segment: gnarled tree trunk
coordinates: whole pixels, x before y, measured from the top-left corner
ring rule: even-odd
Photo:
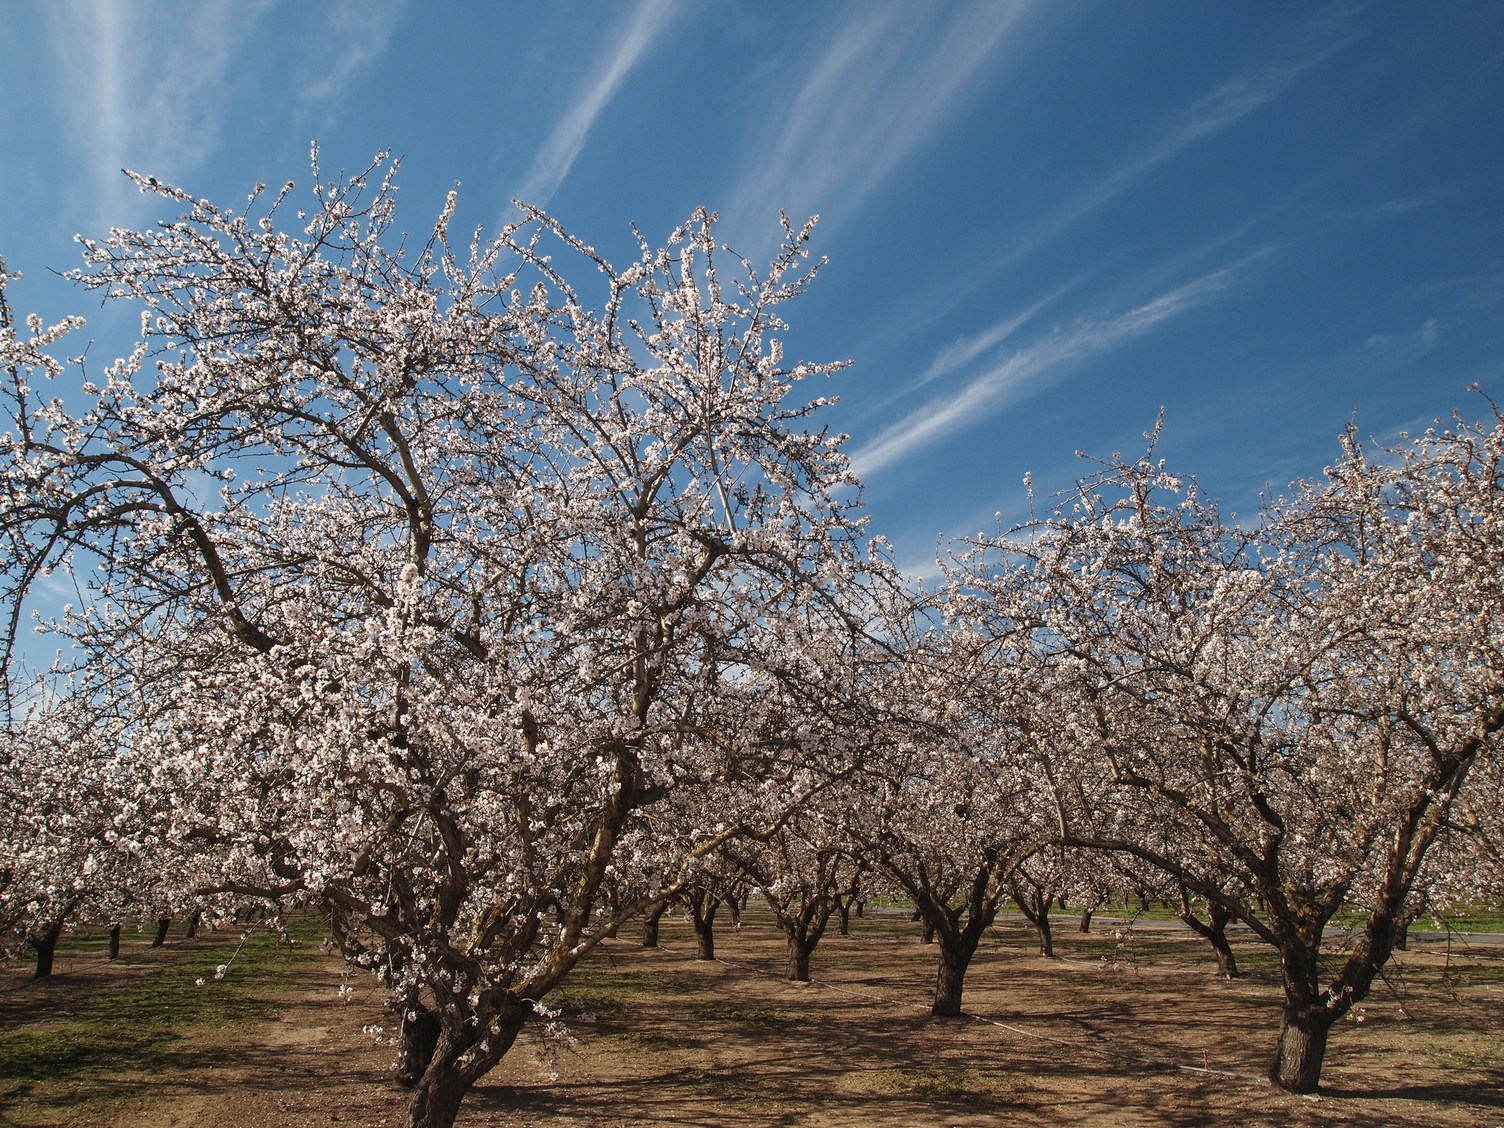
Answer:
[[[940,955],[937,970],[935,994],[931,1012],[933,1017],[954,1017],[962,1015],[962,997],[965,975],[978,944],[982,929],[967,928],[942,932],[939,945]]]
[[[55,949],[63,927],[61,921],[57,921],[28,932],[26,943],[33,948],[36,954],[34,979],[41,979],[50,976],[53,972]]]
[[[454,1008],[428,1010],[437,1032],[426,1066],[413,1085],[407,1111],[406,1128],[452,1128],[464,1097],[478,1079],[488,1073],[513,1045],[530,1012],[524,1003],[500,1015],[471,1024],[462,1019]]]
[[[786,960],[787,978],[795,982],[809,982],[811,977],[810,972],[810,961],[812,953],[818,942],[818,936],[811,938],[802,937],[791,933],[787,939],[787,956]]]
[[[405,1086],[415,1086],[421,1079],[433,1057],[439,1039],[440,1027],[438,1018],[415,995],[408,1000],[400,1019],[398,1056],[396,1066],[396,1080]]]
[[[1054,890],[1036,888],[1025,892],[1018,883],[1013,882],[1013,897],[1021,912],[1035,929],[1039,944],[1039,953],[1042,957],[1053,958],[1053,936],[1050,913],[1054,900]]]
[[[667,903],[661,903],[652,908],[643,920],[641,947],[646,948],[655,948],[659,946],[660,922],[667,908]]]
[[[715,956],[714,924],[716,915],[721,903],[720,899],[708,893],[702,898],[691,902],[691,915],[696,938],[696,960],[713,960]]]
[[[1078,926],[1078,931],[1083,934],[1090,934],[1092,922],[1096,910],[1100,902],[1092,902],[1083,906]]]
[[[1215,900],[1208,900],[1207,920],[1203,921],[1192,910],[1189,890],[1182,886],[1180,894],[1181,906],[1178,918],[1209,943],[1216,955],[1219,973],[1223,978],[1232,979],[1240,975],[1236,959],[1226,935],[1226,928],[1232,917],[1225,907]]]
[[[1315,1092],[1318,1088],[1330,1029],[1334,1022],[1330,1008],[1286,1002],[1276,1056],[1270,1075],[1271,1081],[1290,1092],[1306,1094]]]

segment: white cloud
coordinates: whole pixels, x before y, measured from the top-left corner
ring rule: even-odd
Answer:
[[[119,173],[125,167],[179,184],[212,160],[248,81],[265,73],[267,59],[255,54],[257,33],[275,0],[156,0],[149,4],[115,0],[53,0],[44,7],[59,78],[56,87],[81,168],[81,180],[92,197],[88,222],[95,227],[132,222],[141,205],[133,187]],[[326,104],[340,95],[354,73],[383,52],[406,0],[335,0],[312,13],[317,28],[295,44],[280,46],[292,61],[287,68],[308,76],[300,91],[304,105]]]
[[[1077,284],[1072,282],[1058,289],[1026,307],[996,322],[981,332],[955,341],[941,349],[931,364],[909,390],[921,387],[971,362],[984,353],[997,348],[1046,308],[1051,305]]]
[[[1398,333],[1375,334],[1369,337],[1366,343],[1368,348],[1383,353],[1387,359],[1395,361],[1407,361],[1419,358],[1433,349],[1446,326],[1434,318],[1429,318],[1414,330]]]
[[[808,67],[808,76],[767,117],[778,124],[776,132],[762,141],[737,173],[738,189],[725,213],[737,222],[763,229],[782,209],[798,222],[837,201],[846,217],[925,136],[984,64],[991,62],[999,44],[1033,4],[1028,2],[992,3],[962,9],[947,20],[939,9],[890,2],[853,5],[850,17],[836,29],[823,53]]]
[[[953,395],[936,400],[892,426],[851,454],[853,469],[862,478],[875,473],[1026,396],[1053,379],[1064,377],[1072,365],[1144,334],[1228,289],[1251,258],[1202,276],[1122,314],[1080,321],[1071,329],[1057,329],[1039,341],[1017,351],[970,380]]]
[[[1090,179],[1088,185],[1052,214],[1031,223],[1010,245],[1010,252],[994,264],[994,274],[1048,243],[1156,170],[1198,143],[1219,134],[1281,96],[1302,75],[1329,55],[1336,47],[1328,47],[1280,65],[1266,67],[1227,82],[1160,123],[1146,143],[1113,170]]]
[[[337,99],[356,72],[383,53],[402,14],[407,0],[335,0],[322,8],[325,26],[318,36],[317,51],[310,65],[313,73],[302,88],[305,101],[329,103]]]
[[[610,102],[659,30],[674,0],[640,0],[619,32],[607,36],[608,46],[589,72],[596,75],[559,120],[531,164],[516,195],[519,200],[538,206],[544,206],[565,178],[580,152],[597,117]]]
[[[163,0],[151,5],[130,4],[119,0],[54,0],[46,9],[60,74],[56,89],[63,102],[92,192],[97,223],[121,222],[134,192],[118,171],[125,166],[176,180],[199,166],[215,147],[227,94],[226,78],[244,38],[270,8],[270,0]]]

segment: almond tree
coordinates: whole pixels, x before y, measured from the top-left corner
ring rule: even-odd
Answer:
[[[149,700],[121,737],[117,771],[143,822],[138,834],[187,891],[324,907],[348,957],[383,974],[410,1030],[411,1126],[450,1125],[468,1088],[502,1058],[542,997],[616,924],[678,889],[694,862],[752,822],[764,825],[851,767],[840,731],[857,623],[846,602],[864,568],[857,525],[834,493],[853,485],[836,438],[808,426],[821,401],[791,402],[792,383],[833,368],[783,362],[777,307],[805,288],[808,228],[792,229],[768,272],[724,256],[705,212],[619,271],[536,209],[492,240],[450,241],[454,196],[417,250],[395,231],[394,163],[324,181],[315,160],[312,204],[293,215],[292,186],[252,192],[241,210],[221,208],[142,176],[135,183],[182,213],[154,227],[86,241],[81,283],[143,310],[139,343],[98,377],[68,386],[80,367],[51,357],[64,330],[6,328],[10,428],[1,442],[0,517],[11,606],[19,609],[45,572],[72,572],[86,599],[53,624],[74,645],[84,698]],[[670,844],[631,831],[631,818],[679,789],[704,793],[694,809],[717,813]],[[643,899],[602,909],[616,870],[657,875]],[[599,282],[595,304],[569,280],[576,264]]]
[[[715,920],[722,906],[742,899],[749,889],[745,873],[718,853],[705,860],[697,869],[694,877],[683,887],[678,900],[684,905],[696,937],[696,960],[715,960]]]
[[[837,798],[833,805],[803,809],[770,834],[732,844],[724,849],[725,857],[759,889],[786,940],[786,977],[793,982],[809,982],[811,957],[841,899],[852,894],[861,880],[862,866],[846,828],[842,809],[851,797]]]
[[[878,870],[909,900],[939,950],[932,1013],[936,1018],[960,1016],[965,975],[982,937],[1012,893],[1015,870],[1055,836],[1051,809],[1035,785],[1021,688],[1033,684],[1028,658],[1008,640],[990,640],[974,623],[963,620],[927,635],[890,628],[891,635],[911,637],[898,660],[883,669],[883,696],[893,713],[888,725],[894,734],[868,767],[872,800],[852,821],[852,830]]]
[[[0,933],[16,933],[35,954],[35,977],[52,975],[55,949],[62,934],[79,922],[111,921],[110,955],[117,956],[121,922],[148,916],[164,895],[164,881],[156,860],[143,856],[136,837],[141,823],[121,801],[109,754],[119,736],[121,720],[88,704],[65,698],[49,707],[34,701],[24,714],[12,718],[0,741]]]
[[[1123,852],[1155,865],[1280,951],[1286,1003],[1272,1080],[1295,1092],[1316,1090],[1330,1026],[1365,996],[1391,954],[1406,906],[1480,759],[1496,758],[1504,719],[1503,596],[1492,563],[1504,557],[1504,424],[1494,422],[1430,432],[1399,451],[1370,454],[1351,434],[1325,480],[1303,485],[1247,530],[1227,521],[1197,490],[1150,460],[1108,464],[1047,521],[979,547],[964,563],[974,613],[1003,633],[1027,632],[1057,680],[1076,684],[1069,706],[1057,710],[1055,783],[1063,842]],[[1361,914],[1358,939],[1344,955],[1325,957],[1322,930],[1343,905]]]
[[[65,755],[74,734],[61,721],[43,714],[25,718],[7,728],[0,751],[0,934],[16,934],[35,954],[35,978],[52,975],[55,947],[66,926],[96,890],[98,786],[75,768],[89,758],[74,759]]]

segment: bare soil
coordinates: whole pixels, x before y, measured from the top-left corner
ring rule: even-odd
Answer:
[[[935,1020],[927,1013],[936,950],[921,943],[917,925],[890,913],[853,921],[852,936],[829,935],[815,952],[813,984],[783,981],[783,940],[754,908],[743,928],[719,933],[719,962],[697,961],[687,923],[665,920],[661,948],[645,949],[626,936],[601,947],[557,1000],[573,1045],[531,1028],[495,1074],[468,1096],[458,1123],[466,1128],[671,1125],[903,1128],[1009,1125],[1213,1126],[1504,1126],[1504,948],[1450,951],[1423,944],[1400,956],[1356,1019],[1334,1029],[1319,1097],[1284,1095],[1263,1080],[1277,1031],[1280,988],[1270,955],[1254,945],[1238,946],[1248,974],[1231,982],[1218,979],[1209,949],[1186,933],[1132,929],[1119,939],[1109,923],[1084,936],[1062,918],[1055,959],[1039,959],[1024,927],[1005,923],[987,940],[968,974],[964,1019]],[[354,1001],[342,1002],[343,965],[310,948],[289,986],[266,993],[269,1019],[192,1030],[157,1070],[100,1075],[47,1103],[57,1117],[22,1098],[0,1113],[0,1124],[57,1124],[72,1128],[287,1128],[331,1124],[399,1127],[406,1094],[389,1080],[390,1047],[361,1028],[389,1024],[374,981],[354,978]],[[126,958],[110,965],[98,953],[62,954],[54,982],[32,984],[21,964],[0,970],[0,1032],[42,1029],[88,1012],[93,1001],[145,970],[188,957],[197,941],[179,941],[162,950],[127,944]]]

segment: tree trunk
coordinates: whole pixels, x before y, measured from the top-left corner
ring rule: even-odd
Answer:
[[[1234,979],[1240,975],[1235,956],[1226,935],[1226,928],[1231,919],[1230,913],[1216,901],[1208,902],[1208,920],[1204,923],[1192,912],[1189,892],[1182,887],[1179,917],[1188,927],[1208,941],[1217,956],[1219,974],[1225,979]]]
[[[407,1128],[452,1128],[464,1097],[471,1086],[450,1067],[434,1062],[413,1087],[407,1114]]]
[[[714,960],[715,954],[714,920],[721,903],[718,899],[706,897],[703,907],[695,906],[692,910],[693,925],[696,937],[696,960]]]
[[[401,1084],[408,1087],[417,1085],[430,1065],[440,1035],[440,1026],[437,1016],[414,997],[409,1000],[400,1021],[400,1035],[395,1079]]]
[[[196,910],[190,915],[185,932],[185,938],[192,939],[197,937],[202,915],[201,911]]]
[[[804,941],[790,934],[787,945],[787,979],[797,982],[810,982],[810,957],[815,944]]]
[[[1399,917],[1394,936],[1393,946],[1397,951],[1408,951],[1408,932],[1411,925],[1423,915],[1429,909],[1429,899],[1426,895],[1422,894],[1412,900],[1410,908]]]
[[[850,924],[851,904],[843,898],[837,900],[838,924],[838,934],[844,936],[850,936]]]
[[[653,908],[644,919],[642,934],[642,948],[655,948],[659,946],[660,921],[666,910],[668,904],[664,903]]]
[[[121,923],[113,923],[109,931],[107,955],[108,960],[115,960],[119,958],[121,938]]]
[[[1044,909],[1033,923],[1039,940],[1041,957],[1054,958],[1052,928],[1048,909]]]
[[[407,1111],[407,1128],[452,1128],[464,1097],[476,1081],[497,1064],[512,1047],[530,1012],[525,1006],[489,1020],[481,1016],[479,1027],[491,1027],[493,1032],[482,1035],[476,1027],[444,1027],[441,1012],[423,1009],[432,1021],[436,1035],[426,1067],[413,1085]]]
[[[935,1017],[956,1017],[962,1015],[962,996],[965,976],[971,959],[974,955],[982,930],[968,929],[958,935],[942,938],[940,945],[940,958],[937,971],[935,995],[931,1013]]]
[[[1217,957],[1219,974],[1223,978],[1231,980],[1239,977],[1240,973],[1235,956],[1224,934],[1219,934],[1212,942]]]
[[[32,932],[27,935],[27,942],[36,952],[34,979],[42,979],[50,976],[53,972],[55,949],[62,930],[61,921]]]
[[[855,916],[859,919],[864,918],[864,912],[865,900],[860,898],[855,901]]]
[[[163,946],[167,937],[171,922],[171,916],[163,916],[158,918],[156,931],[151,944],[151,948],[157,948]]]
[[[1317,1091],[1332,1020],[1328,1009],[1286,1004],[1275,1062],[1270,1074],[1271,1080],[1280,1087],[1294,1093],[1309,1094]]]
[[[922,936],[922,942],[925,944],[933,944],[935,940],[935,930],[933,925],[925,920]]]
[[[1041,892],[1036,890],[1026,894],[1015,884],[1013,888],[1013,898],[1022,913],[1035,929],[1039,942],[1041,957],[1054,958],[1052,928],[1050,920],[1050,910],[1054,902],[1054,892]]]
[[[1079,932],[1085,934],[1089,934],[1091,930],[1091,926],[1096,906],[1092,905],[1083,908],[1078,927]]]

